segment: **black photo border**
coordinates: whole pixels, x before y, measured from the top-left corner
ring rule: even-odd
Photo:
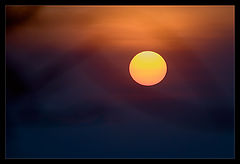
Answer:
[[[239,40],[239,28],[240,30],[239,24],[240,20],[239,19],[239,4],[240,0],[154,0],[156,1],[150,0],[141,1],[139,0],[132,1],[122,0],[114,0],[110,1],[98,0],[0,0],[0,41],[1,45],[0,50],[0,64],[1,80],[0,84],[1,88],[0,103],[0,127],[1,125],[0,137],[1,141],[0,146],[0,160],[10,160],[6,156],[6,146],[5,144],[6,138],[5,134],[6,130],[5,124],[6,124],[6,76],[5,43],[5,32],[6,28],[5,11],[5,7],[8,5],[234,5],[235,9],[235,29],[234,27],[235,37],[235,79],[234,86],[235,90],[234,95],[235,93],[234,103],[235,113],[234,118],[235,116],[235,126],[234,124],[235,132],[235,157],[229,160],[239,160],[239,138],[240,140],[239,132],[240,128],[239,123],[239,119],[238,98],[238,91],[237,93],[238,88],[236,84],[239,82],[236,75],[238,71],[237,70],[237,55],[239,51],[238,43],[240,47]]]

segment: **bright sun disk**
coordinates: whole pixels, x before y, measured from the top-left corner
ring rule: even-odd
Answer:
[[[142,52],[137,54],[131,61],[129,67],[129,71],[132,78],[138,83],[142,85],[149,86],[155,85],[156,84],[163,80],[167,72],[167,65],[164,59],[158,54],[152,51],[144,51]]]

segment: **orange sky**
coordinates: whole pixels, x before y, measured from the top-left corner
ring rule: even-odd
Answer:
[[[172,49],[176,50],[182,48],[177,45],[176,41],[180,38],[182,41],[190,43],[194,46],[200,48],[206,46],[206,42],[204,39],[208,38],[208,43],[219,39],[220,38],[233,37],[233,19],[234,6],[158,6],[150,7],[144,6],[128,7],[99,7],[86,7],[78,6],[72,7],[56,6],[43,6],[31,20],[26,25],[19,37],[24,34],[29,41],[30,41],[34,38],[44,39],[44,43],[40,42],[38,46],[44,46],[44,44],[50,44],[54,46],[65,45],[60,47],[62,47],[70,49],[79,45],[85,44],[89,45],[89,41],[95,47],[102,51],[108,50],[109,51],[119,49],[157,49],[167,50]],[[47,34],[48,39],[42,37]],[[33,35],[28,35],[30,31]]]

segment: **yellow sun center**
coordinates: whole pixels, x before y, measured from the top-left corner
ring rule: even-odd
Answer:
[[[135,56],[131,61],[129,67],[129,71],[132,78],[138,83],[142,85],[149,86],[155,85],[156,84],[163,80],[167,72],[167,65],[164,59],[158,54],[154,52],[150,51],[143,51]]]

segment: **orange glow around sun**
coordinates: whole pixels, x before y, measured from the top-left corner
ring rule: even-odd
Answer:
[[[131,61],[129,67],[129,71],[132,78],[138,83],[142,85],[149,86],[155,85],[156,84],[163,80],[167,72],[167,65],[164,59],[158,54],[154,52],[150,51],[143,51],[135,56]]]

